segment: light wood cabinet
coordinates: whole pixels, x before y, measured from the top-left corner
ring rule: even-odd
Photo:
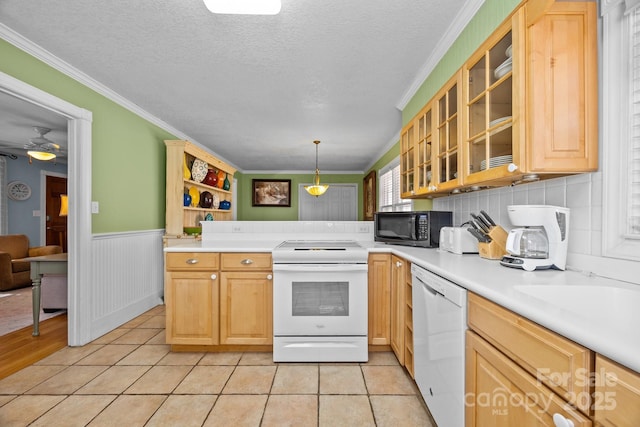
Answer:
[[[449,194],[597,170],[598,165],[597,40],[596,2],[529,0],[516,10],[482,45],[452,78],[401,131],[402,198],[445,196]],[[430,162],[420,158],[419,141],[432,141]],[[432,129],[423,125],[426,114],[432,111]],[[423,136],[419,133],[422,122]]]
[[[404,297],[406,261],[392,254],[391,259],[391,279],[390,302],[390,344],[400,364],[404,366],[404,345],[405,323],[404,319],[405,311],[405,299]]]
[[[233,345],[231,344],[271,345],[273,340],[273,316],[272,312],[273,298],[273,283],[271,253],[222,253],[221,258],[220,314],[220,344]]]
[[[468,293],[468,324],[470,328],[501,352],[520,366],[539,382],[577,407],[586,414],[590,413],[591,391],[588,379],[589,373],[593,371],[593,356],[591,351],[555,333],[473,293]]]
[[[554,426],[553,417],[556,413],[572,422],[575,427],[588,427],[592,425],[591,420],[546,387],[533,376],[478,335],[471,331],[467,331],[466,340],[466,367],[465,426],[470,427],[501,426],[507,427],[516,426],[523,427],[532,426]],[[515,342],[511,344],[515,347],[519,344]]]
[[[166,337],[166,343],[171,344],[214,345],[219,343],[219,321],[218,308],[219,304],[218,253],[167,253],[166,258],[167,270],[165,274]]]
[[[272,276],[270,272],[221,272],[220,301],[220,344],[248,344],[271,345],[273,340],[272,317]]]
[[[593,403],[595,413],[594,417],[596,426],[611,427],[637,427],[640,423],[640,374],[614,362],[600,355],[596,355],[595,388]]]
[[[391,275],[390,271],[391,255],[388,253],[370,253],[368,259],[368,345],[390,345],[390,299]]]
[[[166,150],[166,209],[165,244],[174,242],[176,237],[183,237],[184,227],[200,227],[200,221],[204,221],[207,214],[211,214],[216,221],[233,220],[234,205],[229,210],[210,208],[204,208],[197,206],[184,206],[184,193],[193,188],[199,195],[203,192],[208,191],[220,201],[231,201],[233,177],[236,169],[221,161],[204,150],[187,141],[181,140],[165,140]],[[210,168],[220,172],[229,180],[230,184],[228,191],[218,186],[213,187],[193,179],[190,173],[191,165],[196,159],[206,162]]]
[[[413,331],[413,316],[412,285],[411,264],[406,260],[404,284],[404,364],[411,377],[415,378],[414,363]]]

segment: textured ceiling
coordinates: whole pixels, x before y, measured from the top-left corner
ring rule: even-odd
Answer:
[[[29,0],[0,0],[0,22],[214,152],[244,171],[311,171],[315,166],[315,148],[312,141],[319,139],[320,171],[365,171],[397,137],[401,126],[400,102],[418,76],[421,69],[468,0],[283,0],[281,14],[273,16],[212,15],[200,0]]]

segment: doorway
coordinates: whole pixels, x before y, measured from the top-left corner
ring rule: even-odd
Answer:
[[[50,175],[45,175],[45,227],[46,245],[57,245],[63,247],[63,252],[67,253],[67,206],[63,211],[62,204],[63,196],[67,198],[67,178],[65,177]]]

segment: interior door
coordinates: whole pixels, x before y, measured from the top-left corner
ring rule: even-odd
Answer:
[[[61,195],[67,195],[67,177],[51,176],[47,175],[45,192],[46,202],[46,245],[57,245],[62,246],[64,252],[67,252],[67,215],[60,216],[61,200]]]

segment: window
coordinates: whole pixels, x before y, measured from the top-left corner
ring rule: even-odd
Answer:
[[[603,238],[603,254],[610,257],[640,260],[640,0],[615,0],[601,3],[603,47],[602,60],[603,79],[602,83],[603,115],[603,177],[604,181]]]
[[[412,201],[408,199],[402,199],[400,195],[400,169],[399,158],[397,158],[379,170],[379,181],[378,185],[379,191],[379,211],[383,212],[402,211],[408,211],[412,210]]]

